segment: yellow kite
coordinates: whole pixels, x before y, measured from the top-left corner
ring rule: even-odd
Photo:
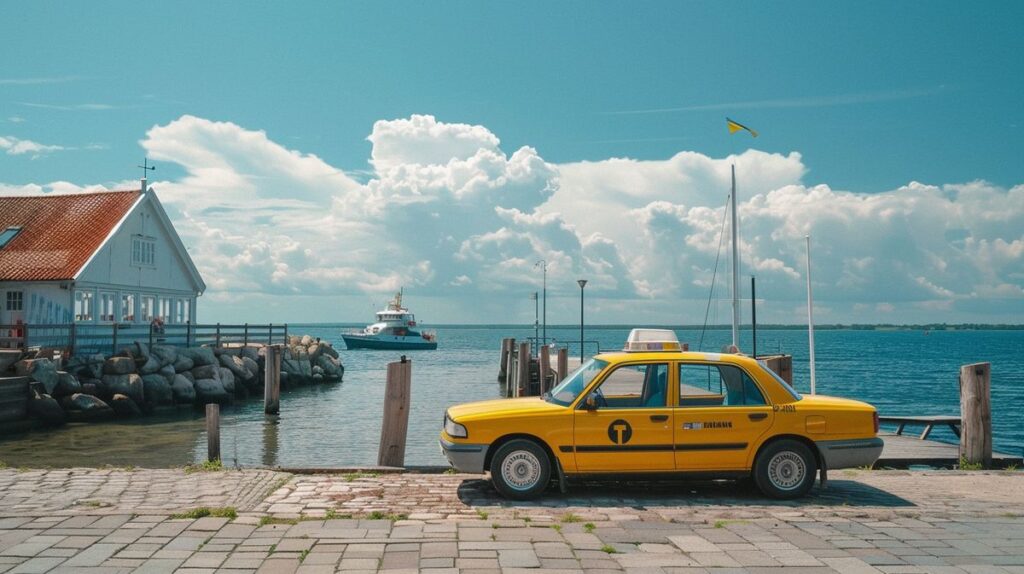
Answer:
[[[743,130],[748,131],[754,138],[758,137],[758,133],[756,131],[745,126],[726,117],[728,129],[731,134]]]

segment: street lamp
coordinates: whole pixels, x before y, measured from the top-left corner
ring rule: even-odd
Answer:
[[[546,268],[547,264],[545,260],[540,260],[536,262],[534,267],[540,266],[542,268],[543,276],[543,340],[540,344],[546,344]]]
[[[530,297],[535,303],[535,321],[534,325],[535,329],[535,336],[534,338],[536,342],[538,335],[538,306],[537,308],[538,302],[538,292],[532,292]]]
[[[580,324],[581,364],[583,363],[584,357],[584,288],[588,281],[585,279],[579,279],[577,282],[581,290],[580,307]]]

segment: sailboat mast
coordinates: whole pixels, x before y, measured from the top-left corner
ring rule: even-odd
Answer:
[[[731,200],[731,233],[732,255],[732,345],[739,348],[739,316],[740,312],[739,299],[739,270],[738,243],[736,187],[735,164],[731,166],[732,183]]]

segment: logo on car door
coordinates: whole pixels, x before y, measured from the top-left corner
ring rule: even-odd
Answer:
[[[608,426],[608,436],[613,443],[620,444],[628,443],[632,435],[632,428],[628,421],[621,419],[616,419]]]

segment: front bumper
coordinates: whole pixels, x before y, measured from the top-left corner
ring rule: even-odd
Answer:
[[[480,474],[484,473],[484,466],[486,455],[488,445],[480,444],[475,444],[453,443],[442,438],[439,441],[442,453],[453,467],[460,472],[469,473]]]
[[[820,441],[816,443],[824,460],[825,466],[829,470],[855,467],[870,466],[880,457],[884,444],[881,438],[875,437],[868,439],[838,440],[832,441]]]

